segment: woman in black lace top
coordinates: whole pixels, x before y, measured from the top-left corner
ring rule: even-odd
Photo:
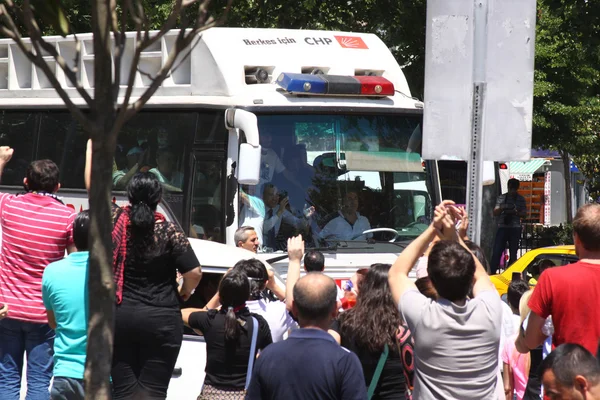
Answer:
[[[113,262],[117,302],[112,376],[113,382],[113,399],[165,399],[169,382],[180,348],[183,336],[183,328],[180,306],[181,302],[187,300],[201,279],[201,270],[197,259],[185,235],[174,223],[168,222],[162,214],[155,212],[162,195],[162,186],[151,173],[138,173],[130,181],[127,188],[130,206],[117,210],[112,236],[113,244]],[[179,291],[176,277],[177,270],[183,275],[183,285]]]

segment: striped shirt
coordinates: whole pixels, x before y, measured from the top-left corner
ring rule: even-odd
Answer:
[[[9,318],[38,323],[47,323],[47,315],[43,304],[41,288],[43,272],[47,265],[64,257],[67,246],[73,244],[72,231],[73,222],[76,215],[72,209],[62,204],[52,197],[31,193],[20,195],[0,193],[0,225],[2,229],[2,247],[0,255],[0,302],[8,305],[9,309],[8,314]]]

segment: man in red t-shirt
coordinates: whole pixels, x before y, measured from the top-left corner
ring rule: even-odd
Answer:
[[[580,260],[576,263],[566,266],[546,270],[541,275],[528,304],[531,310],[526,332],[522,333],[516,343],[524,345],[520,350],[533,349],[539,346],[546,338],[542,330],[546,318],[551,315],[554,327],[552,342],[554,347],[567,343],[580,344],[593,354],[597,351],[600,334],[600,309],[595,302],[600,296],[600,204],[587,204],[579,209],[573,223],[575,249]]]
[[[66,250],[70,251],[74,249],[72,233],[72,227],[75,216],[74,210],[66,206],[55,194],[60,187],[58,166],[50,160],[38,160],[31,163],[27,169],[23,184],[27,193],[16,195],[0,192],[0,226],[2,233],[0,259],[0,302],[8,307],[6,318],[0,320],[0,400],[19,400],[24,354],[27,353],[27,399],[47,399],[52,376],[54,331],[50,328],[42,297],[42,276],[47,265],[63,258]],[[14,150],[6,146],[0,146],[0,177]]]

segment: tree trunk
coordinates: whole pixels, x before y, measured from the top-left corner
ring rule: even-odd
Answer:
[[[111,238],[112,224],[110,204],[112,181],[112,165],[116,142],[114,136],[110,134],[115,118],[114,105],[111,91],[112,75],[111,48],[111,25],[110,0],[92,0],[92,25],[94,49],[94,97],[95,105],[92,116],[93,124],[91,135],[93,143],[92,175],[89,199],[91,224],[90,234],[91,252],[88,280],[89,316],[87,355],[85,376],[86,392],[86,399],[111,399],[110,378],[113,349],[115,299],[112,260],[112,243]]]
[[[567,223],[571,224],[573,220],[572,205],[572,188],[570,166],[570,157],[567,151],[560,150],[559,153],[563,162],[563,171],[565,183],[566,209],[566,213]]]

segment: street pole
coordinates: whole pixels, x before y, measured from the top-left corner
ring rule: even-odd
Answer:
[[[482,214],[483,164],[484,119],[486,86],[486,57],[488,22],[488,0],[474,0],[474,11],[473,74],[473,96],[471,124],[471,145],[469,153],[468,166],[467,195],[467,209],[470,219],[468,233],[469,238],[475,243],[479,244],[481,239]]]

